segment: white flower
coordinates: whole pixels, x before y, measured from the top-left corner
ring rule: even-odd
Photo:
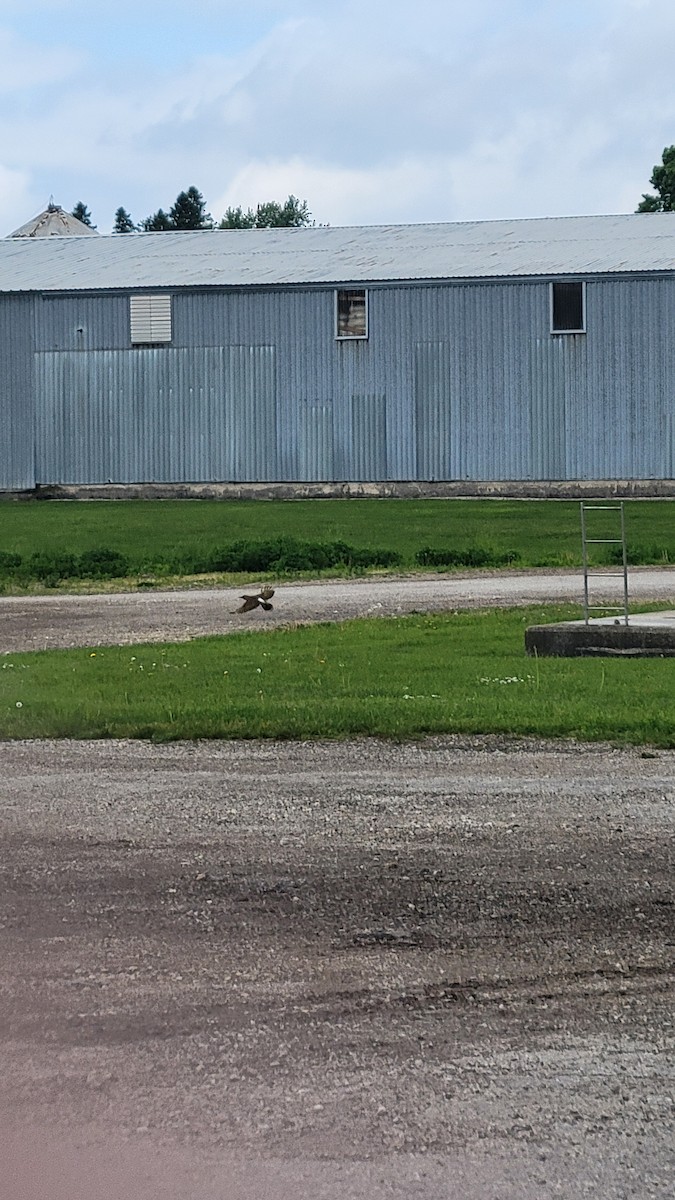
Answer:
[[[21,701],[17,701],[19,702],[16,702],[16,707],[18,708],[22,708],[23,706]]]

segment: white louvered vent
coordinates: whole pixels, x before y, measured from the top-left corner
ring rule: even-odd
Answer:
[[[130,299],[131,333],[131,344],[145,344],[166,343],[170,342],[172,337],[171,318],[171,295],[159,294],[133,296]]]

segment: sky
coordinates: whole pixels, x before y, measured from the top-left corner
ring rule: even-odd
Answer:
[[[279,0],[105,0],[0,0],[0,237],[44,210],[50,198],[67,210],[83,200],[100,232],[111,232],[116,208],[123,205],[136,221],[172,204],[180,190],[196,185],[217,220],[229,205],[246,207],[292,194],[307,202],[315,222],[334,226],[634,212],[665,146],[675,143],[675,3],[671,0]]]

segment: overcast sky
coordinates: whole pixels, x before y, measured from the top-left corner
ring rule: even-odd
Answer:
[[[179,191],[193,184],[202,191],[213,216],[219,219],[227,206],[295,196],[307,201],[316,222],[338,225],[633,212],[665,145],[675,144],[675,0],[326,0],[46,0],[0,0],[0,236],[46,208],[50,195],[67,210],[83,199],[100,231],[110,232],[116,207],[123,205],[136,220],[172,203]]]

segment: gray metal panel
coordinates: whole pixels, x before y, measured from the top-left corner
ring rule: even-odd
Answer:
[[[299,479],[306,481],[330,481],[338,477],[334,469],[333,405],[329,402],[309,402],[302,404],[304,432],[299,455]]]
[[[352,431],[352,453],[350,466],[354,478],[360,481],[380,481],[388,478],[387,456],[386,409],[386,397],[382,395],[353,395],[351,407]]]
[[[73,294],[62,296],[35,296],[35,324],[36,350],[41,351],[70,350],[80,352],[105,349],[124,348],[130,346],[130,308],[128,295],[112,296],[93,296]]]
[[[415,346],[415,408],[417,465],[416,478],[429,481],[453,478],[450,464],[450,452],[451,438],[460,434],[452,419],[451,406],[450,349],[446,342],[421,342]]]
[[[191,231],[62,238],[0,240],[0,291],[56,291],[198,287],[253,287],[331,283],[355,284],[389,281],[590,275],[624,272],[671,272],[675,270],[675,227],[671,214],[660,213],[418,225],[226,231]]]
[[[0,490],[23,490],[34,488],[34,410],[31,373],[32,357],[32,343],[31,334],[33,305],[30,297],[15,297],[10,299],[0,298]]]
[[[276,481],[276,409],[274,351],[269,347],[234,347],[186,350],[145,347],[127,351],[101,351],[88,354],[61,352],[36,355],[36,391],[38,400],[37,481],[41,483],[159,482],[225,480]]]

